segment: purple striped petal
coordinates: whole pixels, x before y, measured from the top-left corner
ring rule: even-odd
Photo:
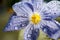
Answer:
[[[45,23],[46,24],[42,25],[42,29],[50,38],[57,39],[60,37],[60,23],[56,22],[58,21],[52,20],[48,20],[50,21],[45,21]]]
[[[51,17],[53,18],[51,19],[54,19],[60,16],[60,2],[58,1],[52,1],[48,3],[47,2],[47,6],[46,4],[45,6],[42,10],[44,14],[45,16],[45,14]]]
[[[26,15],[27,16],[31,13],[32,13],[33,8],[32,10],[33,6],[29,3],[25,2],[17,2],[19,3],[15,3],[12,7],[14,11],[14,13],[15,11],[18,16],[19,16],[23,15],[22,16]]]
[[[29,24],[26,29],[24,35],[24,40],[37,40],[37,38],[39,35],[39,29],[35,28],[37,29],[34,29],[34,25],[30,24]]]
[[[19,30],[27,26],[29,22],[28,19],[28,18],[20,16],[12,15],[9,20],[4,30],[5,31],[10,31]]]

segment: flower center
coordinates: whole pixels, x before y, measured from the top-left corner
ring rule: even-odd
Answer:
[[[37,24],[41,21],[41,17],[38,13],[34,13],[31,17],[31,21],[33,24]]]

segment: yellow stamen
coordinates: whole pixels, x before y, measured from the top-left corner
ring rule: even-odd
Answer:
[[[41,21],[41,17],[38,13],[34,13],[31,17],[31,21],[33,24],[37,24]]]

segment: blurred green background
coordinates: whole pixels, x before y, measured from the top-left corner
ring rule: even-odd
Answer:
[[[0,0],[0,40],[23,40],[23,37],[24,29],[20,30],[21,31],[8,32],[3,32],[3,30],[8,21],[10,16],[11,16],[13,12],[12,8],[11,8],[14,3],[21,1],[22,0]],[[40,35],[38,39],[39,40],[53,40],[49,38],[48,38],[47,34],[46,36],[40,29]],[[52,1],[50,0],[43,0],[46,2]],[[55,19],[60,22],[60,18]]]

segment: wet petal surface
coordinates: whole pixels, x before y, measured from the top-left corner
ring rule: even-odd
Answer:
[[[28,18],[22,16],[18,16],[12,15],[9,20],[7,25],[4,30],[4,31],[8,31],[19,30],[27,26],[29,22],[28,19]]]
[[[44,32],[51,38],[56,39],[60,37],[60,23],[56,22],[58,21],[53,20],[49,21],[51,20],[47,21],[45,21],[44,25],[41,26],[43,27],[41,27]],[[55,36],[56,36],[56,37],[55,38]]]
[[[29,24],[25,31],[24,36],[24,40],[37,40],[37,38],[39,34],[39,29],[34,29],[34,25],[30,24]]]

